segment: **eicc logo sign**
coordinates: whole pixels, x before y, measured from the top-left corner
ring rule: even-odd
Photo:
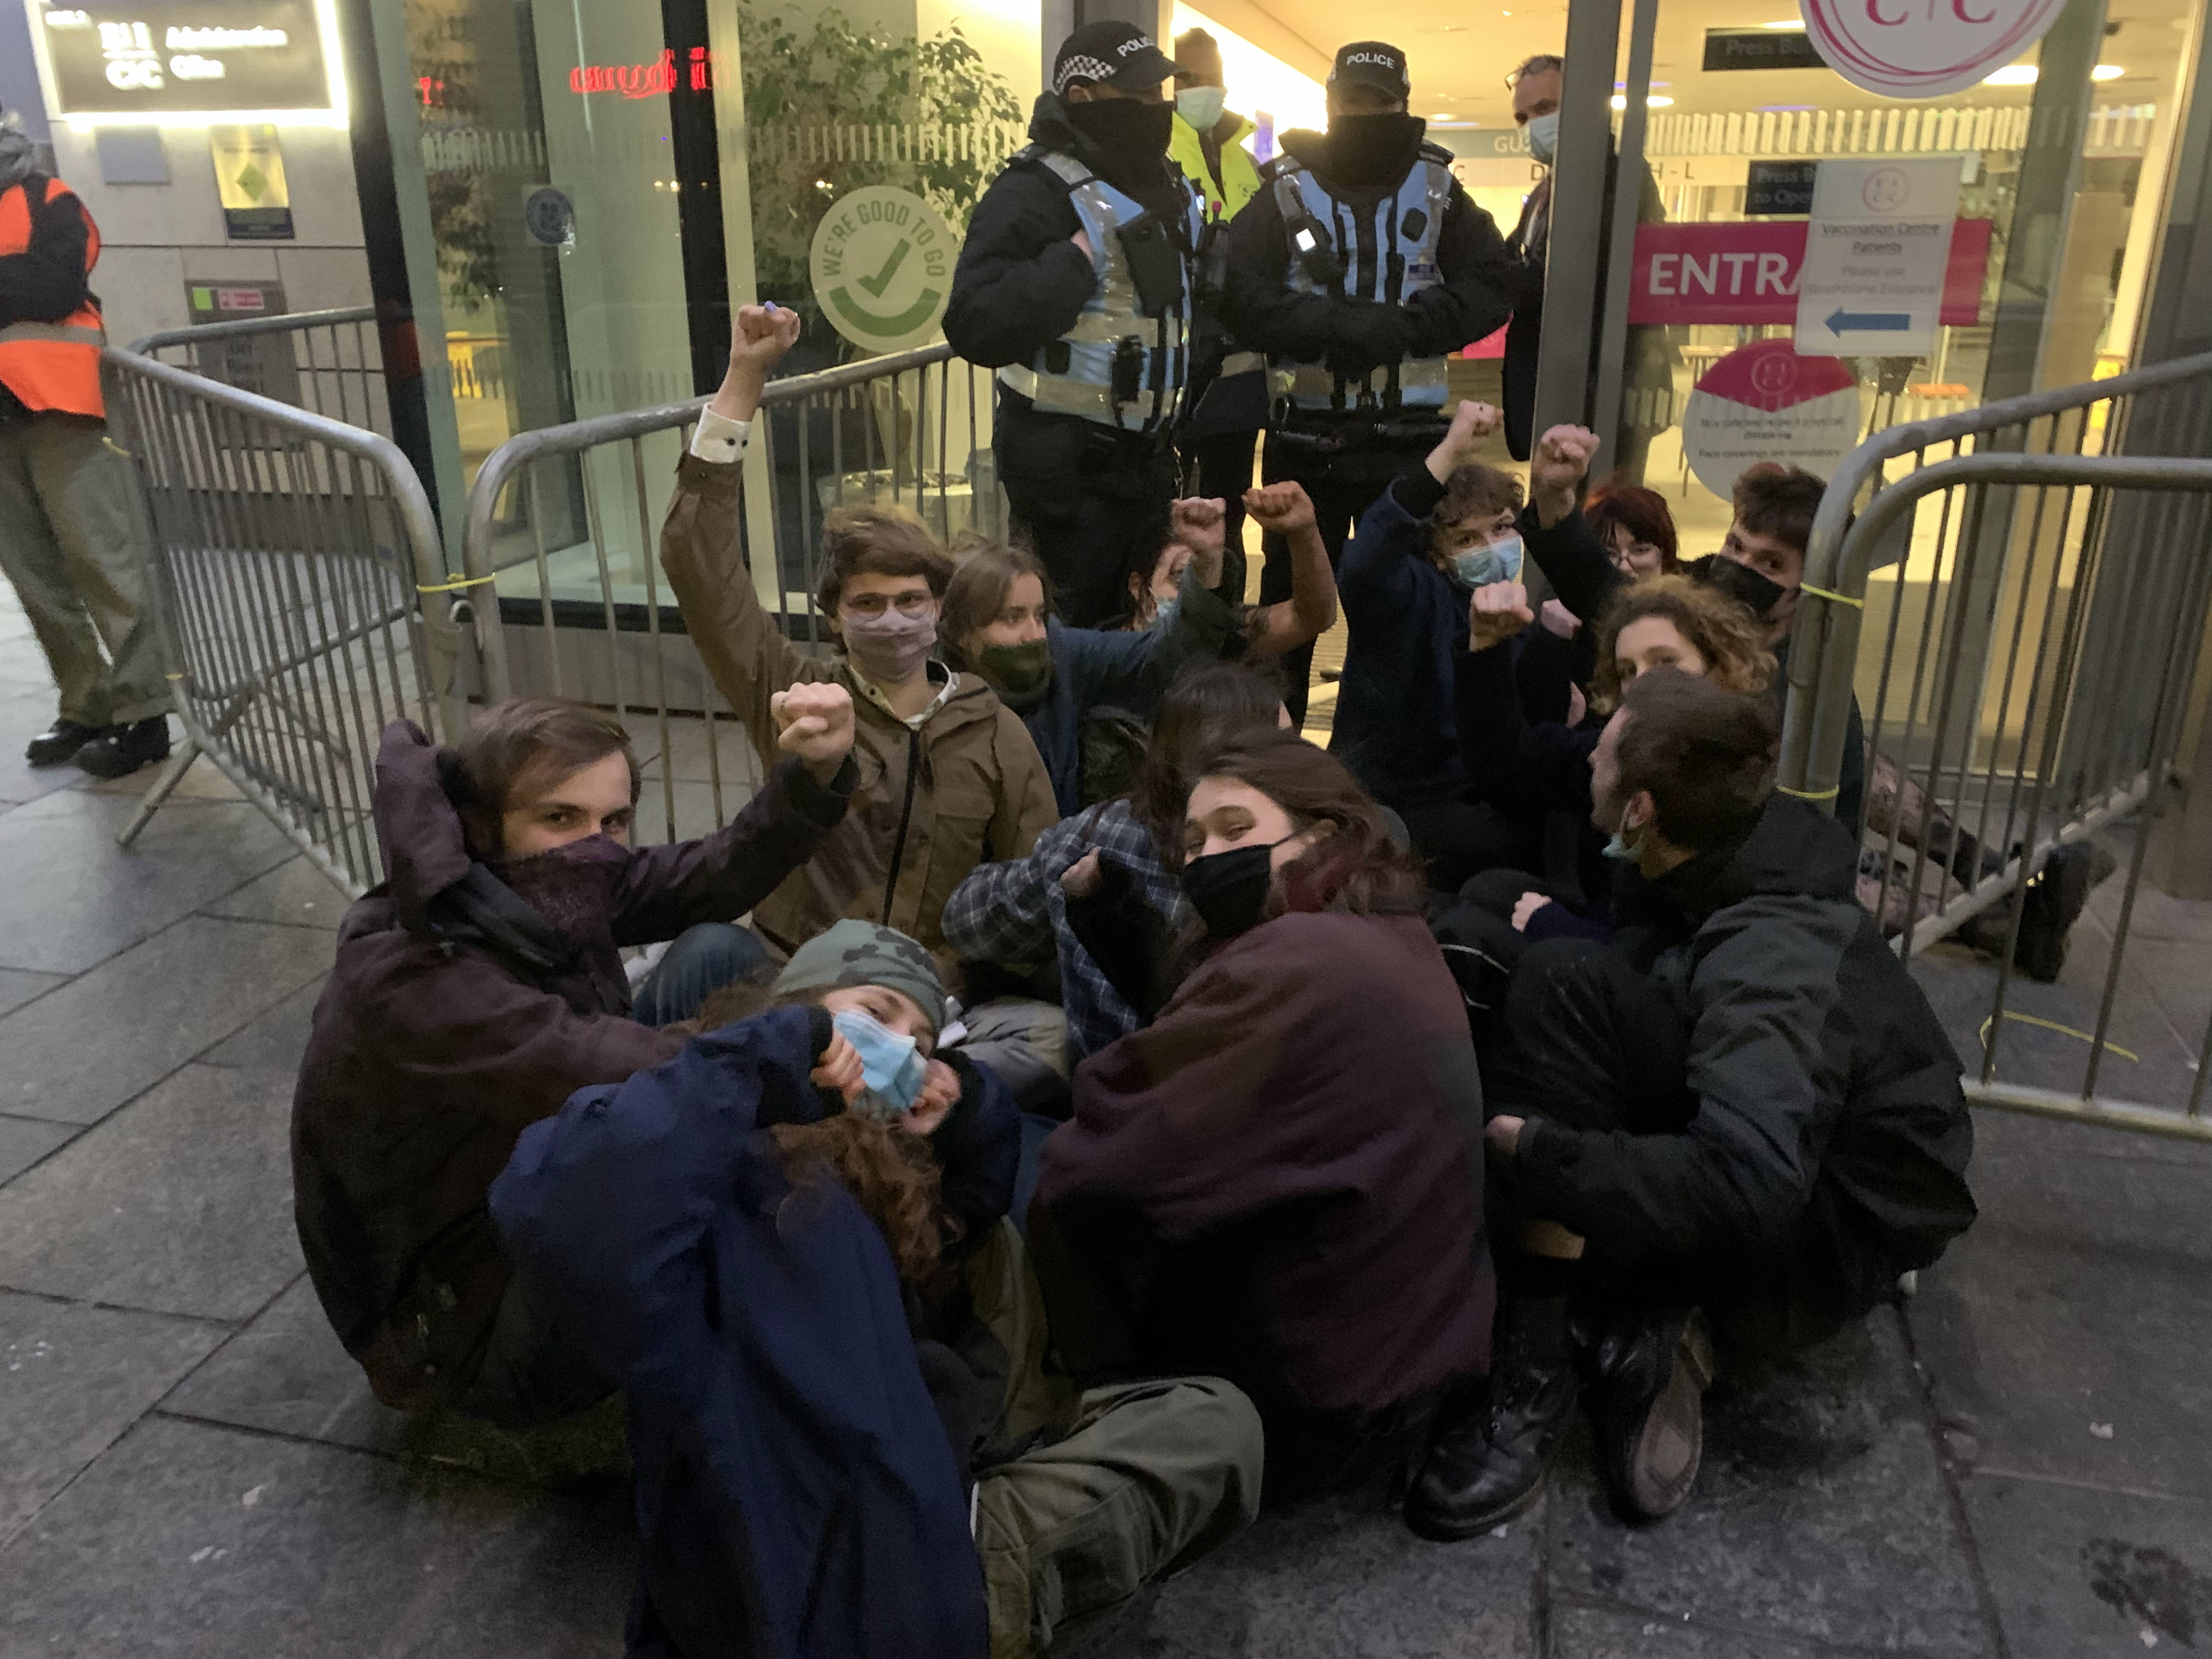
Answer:
[[[2064,0],[1800,0],[1802,15],[1814,47],[1830,66],[1862,89],[1892,97],[1927,98],[1945,95],[1977,84],[1996,69],[2013,61],[2051,27]]]

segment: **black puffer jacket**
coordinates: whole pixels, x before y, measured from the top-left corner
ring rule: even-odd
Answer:
[[[1856,853],[1849,832],[1812,805],[1776,795],[1745,841],[1700,855],[1655,881],[1626,872],[1615,881],[1616,947],[1678,997],[1692,1018],[1688,1079],[1698,1110],[1682,1133],[1639,1136],[1584,1133],[1532,1118],[1516,1149],[1517,1183],[1539,1210],[1584,1236],[1610,1257],[1701,1257],[1805,1249],[1810,1224],[1825,1255],[1869,1291],[1933,1260],[1977,1215],[1965,1178],[1972,1139],[1957,1057],[1926,1000],[1853,896]]]

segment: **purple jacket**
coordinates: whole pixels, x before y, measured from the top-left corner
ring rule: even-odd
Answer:
[[[844,815],[845,798],[821,786],[794,760],[781,764],[730,825],[698,841],[641,849],[610,864],[605,929],[563,965],[533,975],[445,921],[451,890],[471,877],[460,818],[441,780],[439,752],[411,723],[387,727],[378,754],[374,811],[390,878],[352,907],[341,929],[336,966],[318,1004],[295,1098],[292,1133],[296,1221],[308,1268],[328,1318],[386,1404],[409,1409],[429,1403],[464,1374],[493,1322],[509,1274],[486,1210],[486,1196],[525,1126],[555,1113],[577,1089],[620,1081],[674,1056],[684,1039],[632,1021],[617,948],[671,939],[692,924],[741,915],[805,860]]]

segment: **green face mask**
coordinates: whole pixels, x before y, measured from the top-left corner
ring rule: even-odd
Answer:
[[[1011,698],[1027,700],[1042,692],[1050,683],[1053,669],[1048,641],[1041,639],[1024,644],[986,646],[979,653],[978,671],[998,690]]]

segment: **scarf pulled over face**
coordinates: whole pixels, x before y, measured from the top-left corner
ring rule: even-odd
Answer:
[[[567,937],[581,945],[611,945],[611,894],[614,884],[633,857],[631,850],[605,834],[594,834],[544,852],[514,859],[501,859],[490,866],[501,883]]]

